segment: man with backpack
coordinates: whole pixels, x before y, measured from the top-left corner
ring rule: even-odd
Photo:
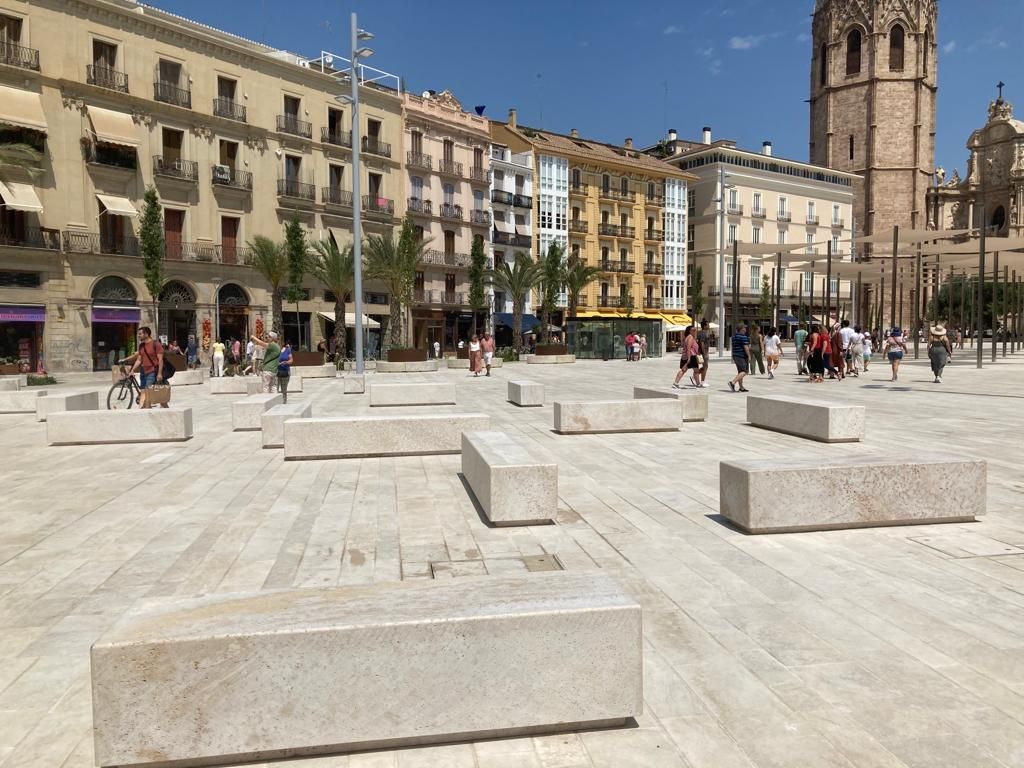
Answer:
[[[132,364],[128,375],[134,375],[136,371],[140,371],[140,388],[143,392],[143,407],[148,407],[146,390],[159,383],[166,384],[168,379],[173,375],[174,369],[167,360],[165,362],[163,345],[151,336],[151,328],[147,326],[141,326],[138,332],[139,345],[137,353],[126,358],[123,362]],[[168,402],[161,402],[161,408],[168,408]]]

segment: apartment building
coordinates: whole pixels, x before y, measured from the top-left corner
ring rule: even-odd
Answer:
[[[127,0],[0,0],[0,159],[0,320],[4,325],[2,357],[14,346],[31,367],[55,371],[104,369],[134,346],[135,329],[143,323],[184,344],[187,334],[243,337],[270,323],[270,286],[247,264],[251,239],[260,234],[281,241],[284,224],[296,215],[312,239],[352,240],[352,206],[362,206],[364,234],[389,232],[404,213],[402,169],[402,104],[395,75],[361,69],[362,199],[352,200],[351,111],[334,97],[350,88],[341,76],[349,62],[329,54],[308,60]],[[158,298],[158,322],[145,286],[137,238],[142,197],[149,186],[156,187],[163,207],[165,282]],[[290,341],[309,345],[330,331],[334,299],[309,279],[306,299],[288,306],[284,331]],[[367,283],[368,314],[386,316],[388,296]]]
[[[536,255],[533,248],[533,153],[529,151],[514,153],[507,145],[492,143],[490,152],[491,162],[491,178],[490,195],[493,219],[493,258],[495,266],[503,263],[514,264],[518,254],[525,254],[535,259]],[[512,298],[496,290],[492,299],[497,321],[511,328],[513,308]],[[532,295],[525,300],[524,313],[529,316],[533,311]]]
[[[470,304],[469,270],[473,242],[481,243],[489,260],[491,216],[489,197],[489,132],[487,119],[464,111],[453,94],[447,90],[441,93],[427,91],[420,95],[402,93],[406,159],[407,210],[415,217],[417,234],[428,241],[415,281],[413,306],[411,313],[413,340],[417,347],[431,348],[436,340],[445,348],[454,348],[459,338],[466,339],[472,329],[473,309]],[[478,308],[478,327],[482,331],[486,318],[486,309]]]
[[[743,150],[730,140],[712,140],[710,127],[704,129],[702,141],[681,140],[673,129],[665,140],[645,150],[694,176],[687,193],[687,241],[691,257],[690,268],[701,267],[705,296],[704,317],[721,325],[718,313],[719,294],[724,290],[725,324],[732,322],[733,281],[738,281],[739,319],[747,323],[759,320],[763,278],[768,277],[773,296],[778,286],[780,296],[780,323],[792,322],[799,313],[800,303],[809,307],[813,284],[814,304],[810,312],[820,317],[824,307],[825,253],[831,241],[834,260],[851,261],[850,243],[855,228],[852,219],[855,175],[773,156],[771,142],[765,142],[761,152]],[[780,272],[775,257],[740,257],[735,275],[731,251],[733,242],[790,245],[804,243],[807,247],[787,257]],[[850,315],[851,302],[849,282],[832,278],[831,294]],[[719,251],[725,250],[724,273],[719,274]],[[720,188],[723,172],[726,187]]]

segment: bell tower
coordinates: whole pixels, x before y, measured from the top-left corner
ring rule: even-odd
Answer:
[[[813,18],[813,41],[810,92],[810,163],[858,174],[864,180],[855,185],[854,214],[858,235],[888,232],[894,225],[922,229],[926,222],[926,192],[933,176],[937,70],[937,0],[817,0]]]

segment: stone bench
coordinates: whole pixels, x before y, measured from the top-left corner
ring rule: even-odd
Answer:
[[[16,378],[10,378],[6,379],[0,379],[0,392],[15,392],[20,390],[21,386],[19,380]]]
[[[636,400],[572,402],[554,401],[554,430],[562,434],[574,434],[663,431],[679,431],[682,421],[682,406],[675,400],[657,398]]]
[[[206,379],[204,370],[200,368],[176,371],[169,381],[170,386],[180,386],[199,385],[203,384]]]
[[[446,361],[447,368],[452,369],[469,369],[469,358],[447,358]],[[491,365],[491,369],[503,367],[503,360],[504,359],[496,356],[492,358]],[[485,370],[487,366],[483,366]]]
[[[425,361],[405,362],[397,362],[377,361],[375,368],[377,373],[405,373],[428,372],[436,372],[439,368],[439,361],[435,359],[429,359]],[[365,369],[369,369],[369,366],[364,366]]]
[[[984,461],[967,460],[951,455],[925,454],[901,457],[869,456],[818,457],[806,459],[783,458],[720,462],[720,512],[727,519],[750,533],[773,533],[867,527],[972,521],[986,511],[986,465]],[[893,479],[895,491],[887,492],[887,478]]]
[[[69,411],[50,414],[47,420],[47,441],[49,445],[74,445],[161,442],[180,442],[193,438],[192,408],[152,408],[147,409],[79,411]]]
[[[364,371],[376,370],[378,360],[365,359],[364,362]],[[355,372],[356,368],[356,364],[355,361],[346,361],[343,367],[345,372]]]
[[[284,423],[291,419],[308,418],[312,416],[312,403],[303,401],[295,403],[278,404],[261,414],[262,448],[282,448],[284,444]]]
[[[325,589],[282,590],[143,601],[91,646],[91,674],[95,759],[100,766],[140,765],[148,763],[202,765],[275,760],[289,757],[623,725],[643,711],[641,608],[607,573],[589,571],[386,583]]]
[[[37,402],[40,397],[47,394],[45,390],[25,389],[16,391],[0,391],[0,414],[23,413],[35,413],[37,409]]]
[[[256,394],[262,392],[262,380],[260,376],[233,376],[229,377],[214,377],[209,379],[210,393],[215,395],[224,394]]]
[[[244,399],[232,403],[232,429],[236,431],[261,430],[261,418],[265,412],[283,403],[283,395],[277,394],[258,393],[249,395]]]
[[[68,411],[95,411],[99,409],[99,393],[96,391],[57,393],[37,398],[36,403],[36,421],[47,421],[48,417],[54,413]]]
[[[451,405],[456,403],[456,389],[454,384],[446,383],[398,384],[383,384],[375,383],[370,386],[370,407],[389,406],[415,406],[438,405]]]
[[[543,406],[545,398],[544,389],[544,384],[526,380],[518,380],[516,381],[509,381],[507,387],[507,397],[508,401],[522,407],[526,407]]]
[[[0,381],[12,381],[16,383],[20,389],[27,387],[27,382],[28,374],[20,373],[22,374],[8,374],[0,375]]]
[[[304,378],[335,378],[337,373],[337,369],[334,364],[330,363],[316,366],[292,366],[291,371],[292,376],[300,376]]]
[[[489,432],[467,431],[462,433],[462,472],[488,520],[495,525],[533,525],[550,522],[556,516],[558,497],[557,464],[535,458],[528,449],[505,432]]]
[[[576,362],[575,354],[540,355],[533,354],[525,356],[527,364],[567,364]]]
[[[865,431],[865,410],[863,406],[846,405],[825,401],[817,401],[797,398],[749,396],[746,401],[747,421],[755,426],[822,442],[850,442],[863,440]]]
[[[464,430],[489,430],[490,418],[485,414],[470,413],[415,416],[376,416],[317,418],[286,421],[284,429],[284,459],[312,459],[378,456],[393,456],[459,453],[461,449],[461,435]]]
[[[366,385],[365,382],[365,374],[358,374],[346,372],[343,379],[343,394],[364,394]]]
[[[669,387],[664,388],[654,387],[634,386],[633,393],[634,399],[673,398],[680,402],[682,411],[682,422],[689,422],[706,421],[708,414],[708,396],[706,392],[691,390],[676,389]]]

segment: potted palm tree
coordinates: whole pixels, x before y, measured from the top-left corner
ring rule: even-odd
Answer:
[[[390,314],[388,332],[384,340],[384,348],[389,362],[418,362],[427,360],[427,350],[408,349],[406,324],[403,320],[403,311],[412,304],[415,274],[423,252],[429,240],[416,238],[412,216],[407,214],[397,240],[392,236],[373,235],[368,240],[366,250],[366,271],[368,277],[380,280],[387,286],[390,298]]]
[[[525,299],[541,280],[541,271],[539,266],[527,253],[517,252],[512,264],[505,262],[490,270],[488,275],[494,287],[505,293],[511,298],[513,306],[513,348],[519,351],[522,345],[522,323]]]
[[[259,273],[271,286],[272,310],[272,329],[280,333],[283,328],[282,306],[283,300],[280,286],[288,280],[289,263],[282,245],[264,236],[256,236],[248,243],[251,253],[248,264]]]
[[[346,295],[352,291],[354,283],[354,249],[351,244],[339,249],[333,238],[329,239],[313,243],[314,252],[310,264],[310,272],[324,287],[334,295],[334,313],[335,321],[334,330],[336,361],[343,362],[347,356]]]

